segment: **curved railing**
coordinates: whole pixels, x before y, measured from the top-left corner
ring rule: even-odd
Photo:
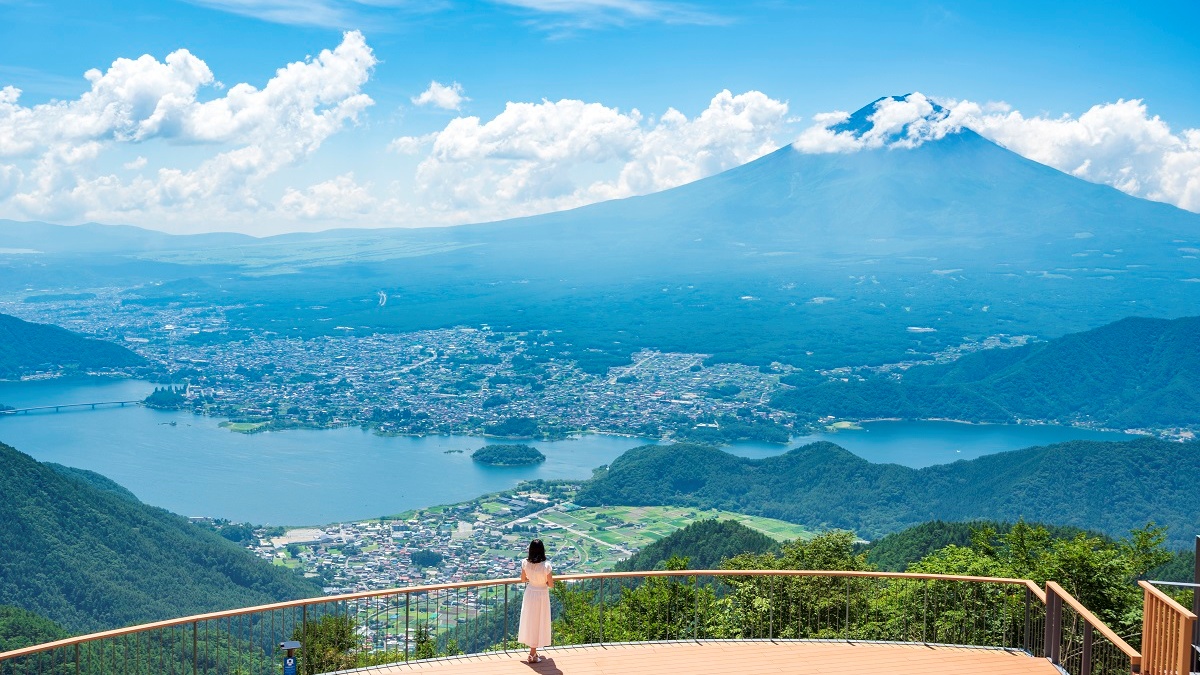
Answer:
[[[555,645],[670,640],[845,640],[964,645],[1011,650],[1049,658],[1077,675],[1136,671],[1141,656],[1056,585],[1048,585],[1049,595],[1030,580],[946,575],[848,571],[743,570],[681,570],[559,576],[552,597]],[[520,580],[510,578],[412,587],[299,600],[180,618],[75,637],[0,654],[0,673],[173,673],[195,675],[283,673],[280,642],[299,640],[298,672],[312,674],[457,654],[515,649],[521,594]]]

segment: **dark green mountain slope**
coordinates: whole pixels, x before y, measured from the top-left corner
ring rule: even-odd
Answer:
[[[139,501],[134,493],[107,477],[92,471],[63,465],[55,463],[43,463],[49,468],[68,478],[85,484],[98,490],[113,493],[135,502]]]
[[[94,488],[97,479],[82,472],[60,472],[0,443],[0,593],[0,602],[33,611],[77,632],[102,629],[208,611],[318,595],[321,589],[286,569],[275,567],[219,536],[165,510],[145,505],[109,487]]]
[[[614,571],[639,571],[661,569],[666,561],[675,556],[688,558],[688,569],[717,569],[722,561],[740,554],[773,552],[779,550],[779,542],[734,520],[719,521],[714,518],[694,522],[647,546],[628,559],[614,565]]]
[[[83,337],[57,326],[27,322],[12,316],[0,314],[0,379],[11,379],[40,370],[56,370],[62,368],[70,370],[102,369],[141,365],[146,362],[142,357],[119,345]]]
[[[710,447],[685,444],[670,446],[644,446],[628,451],[612,463],[605,474],[585,485],[576,500],[580,505],[629,505],[674,504],[705,508],[719,508],[783,519],[816,527],[851,529],[869,539],[929,520],[1024,520],[1054,523],[1121,535],[1150,521],[1167,526],[1172,543],[1184,545],[1200,528],[1200,515],[1194,507],[1194,486],[1190,477],[1200,470],[1200,457],[1195,444],[1172,443],[1144,438],[1120,443],[1077,441],[994,454],[973,460],[915,470],[892,464],[872,464],[831,443],[816,443],[794,449],[782,455],[756,460],[738,457]]]
[[[776,397],[775,405],[813,417],[828,415],[849,419],[867,419],[876,417],[947,418],[989,422],[1009,422],[1022,419],[1051,420],[1066,423],[1091,423],[1120,428],[1172,427],[1200,424],[1200,317],[1172,319],[1127,318],[1099,328],[1017,348],[976,352],[949,364],[911,368],[899,381],[877,378],[851,383],[827,383],[791,390]]]

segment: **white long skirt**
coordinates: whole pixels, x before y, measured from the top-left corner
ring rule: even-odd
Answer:
[[[548,587],[528,585],[524,593],[518,631],[518,641],[532,648],[542,648],[551,644],[551,611]]]

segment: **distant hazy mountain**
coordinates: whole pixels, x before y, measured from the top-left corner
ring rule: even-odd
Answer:
[[[83,337],[65,329],[56,326],[27,322],[12,316],[0,314],[0,379],[12,379],[40,370],[76,369],[81,370],[114,368],[141,365],[146,361],[140,356],[122,346],[100,340]]]
[[[863,382],[832,382],[788,391],[776,397],[774,405],[816,418],[829,415],[847,419],[865,419],[885,417],[920,418],[949,418],[981,422],[1010,422],[1023,419],[1050,420],[1068,423],[1092,423],[1120,429],[1200,425],[1200,316],[1173,320],[1129,318],[1092,330],[1022,347],[971,353],[949,364],[916,367],[904,372],[901,381],[879,376]]]
[[[891,361],[957,344],[966,336],[1026,332],[1047,337],[1089,329],[1133,314],[1169,318],[1191,314],[1200,303],[1200,215],[1081,180],[1024,158],[966,130],[916,148],[807,155],[789,146],[740,167],[664,192],[504,222],[439,229],[325,232],[258,239],[136,237],[125,229],[91,264],[78,252],[12,255],[0,270],[0,286],[54,289],[69,282],[86,285],[111,274],[130,282],[198,277],[212,290],[186,295],[148,283],[137,293],[163,302],[245,304],[228,315],[235,327],[266,328],[295,335],[328,333],[336,326],[385,331],[482,324],[519,329],[562,329],[561,343],[620,356],[642,346],[710,353],[721,359],[820,367]],[[45,237],[32,225],[16,247],[37,249]]]
[[[108,225],[89,223],[76,226],[65,226],[33,221],[25,222],[0,219],[0,234],[4,249],[23,251],[25,255],[36,254],[70,254],[93,255],[118,253],[133,254],[166,249],[171,250],[198,248],[215,248],[252,242],[256,239],[246,235],[227,233],[192,235],[176,235],[125,225]]]
[[[76,632],[103,629],[203,612],[319,595],[321,589],[290,570],[271,565],[215,533],[164,510],[144,505],[103,477],[87,472],[42,464],[0,442],[0,596],[0,605],[11,605],[35,612]]]
[[[585,506],[670,504],[701,508],[718,508],[782,519],[816,528],[831,527],[850,529],[870,539],[929,520],[1020,519],[1097,530],[1116,537],[1152,521],[1169,527],[1168,535],[1173,544],[1186,546],[1200,529],[1200,516],[1194,507],[1193,477],[1200,468],[1200,456],[1194,443],[1173,443],[1146,438],[1120,443],[1077,441],[994,454],[972,460],[917,469],[891,464],[873,464],[832,443],[816,443],[794,449],[782,455],[755,460],[738,457],[710,447],[685,444],[635,447],[614,461],[603,476],[586,483],[575,501]]]

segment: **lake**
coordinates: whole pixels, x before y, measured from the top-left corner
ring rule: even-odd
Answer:
[[[489,440],[466,436],[385,437],[357,428],[294,430],[246,435],[219,428],[220,419],[135,407],[0,416],[0,440],[38,459],[96,471],[132,490],[142,501],[185,515],[202,515],[268,524],[317,524],[399,513],[409,509],[468,500],[482,494],[507,489],[527,479],[583,479],[628,449],[651,441],[608,435],[587,435],[566,440],[530,442],[548,458],[538,466],[494,467],[473,463],[469,454]],[[1126,435],[1050,426],[972,425],[943,422],[875,422],[863,428],[797,438],[790,447],[817,440],[830,440],[873,462],[889,462],[920,467],[1030,446],[1076,439],[1122,440]],[[152,383],[129,380],[51,380],[0,384],[0,402],[14,407],[142,399],[154,388]],[[726,449],[741,456],[760,458],[786,452],[783,446],[743,443]]]

